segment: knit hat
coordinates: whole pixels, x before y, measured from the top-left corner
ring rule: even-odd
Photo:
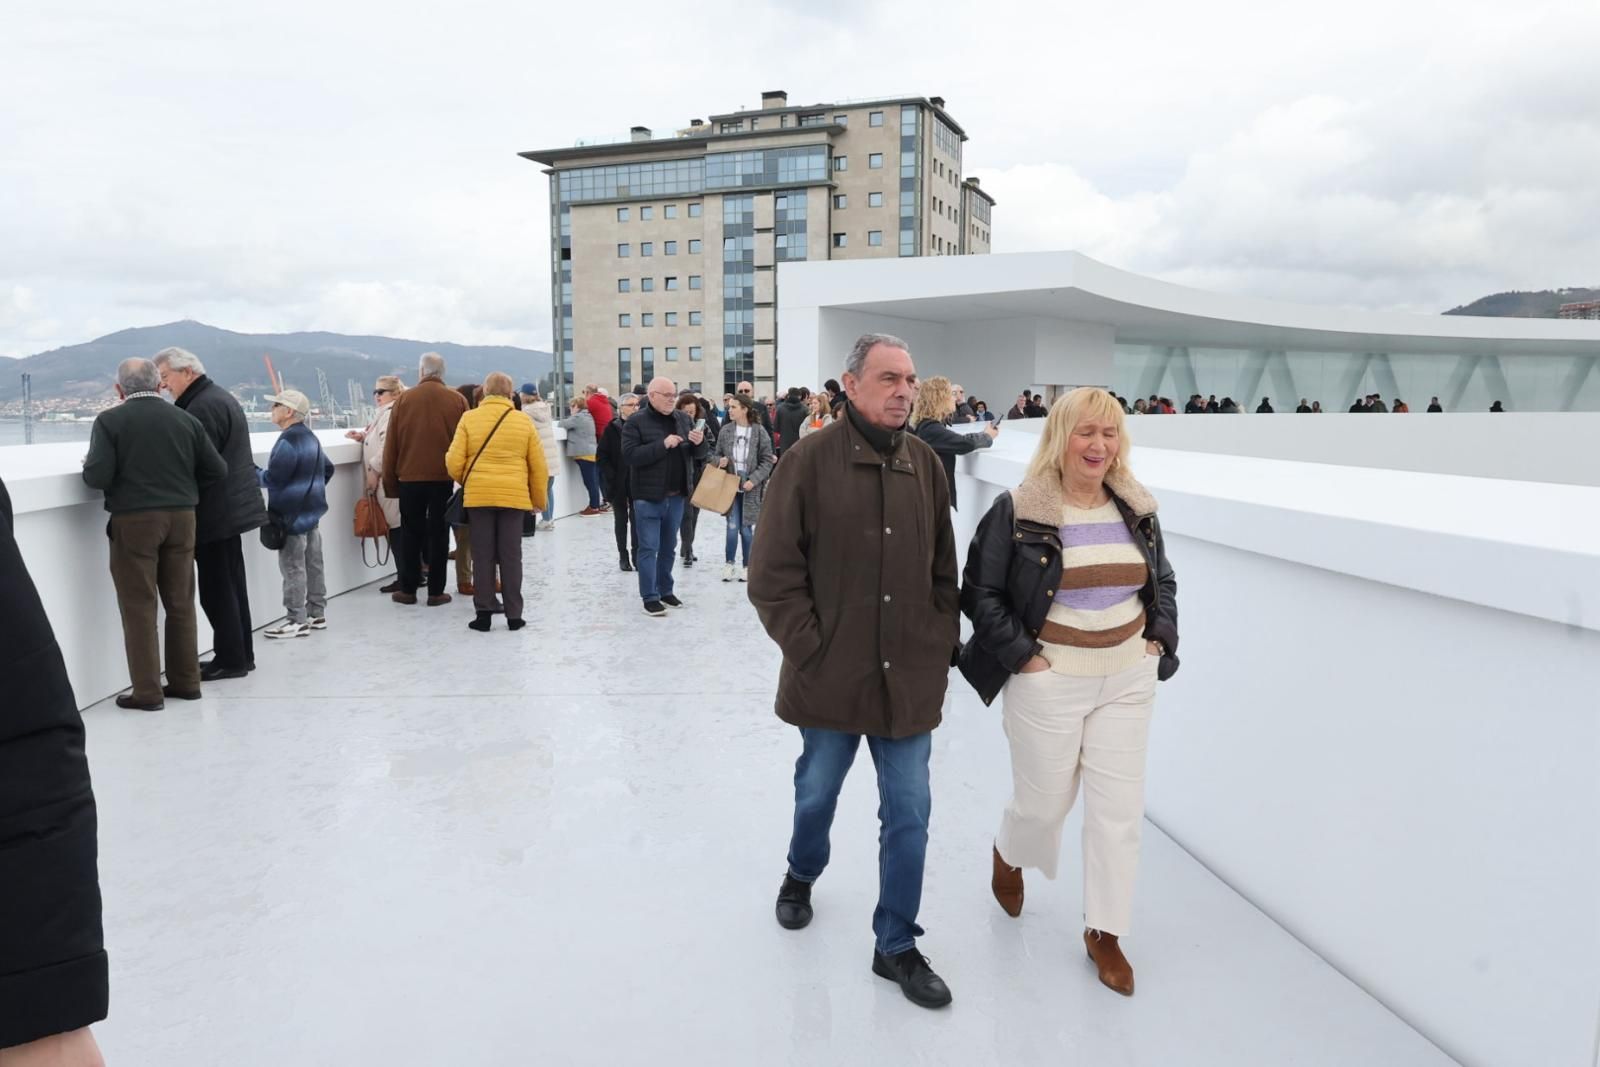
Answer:
[[[297,390],[287,389],[269,398],[272,405],[281,405],[287,408],[303,419],[309,415],[311,406],[308,396]]]

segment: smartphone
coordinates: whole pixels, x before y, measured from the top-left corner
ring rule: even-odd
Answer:
[[[705,418],[700,418],[695,421],[693,429],[697,431],[704,431],[707,424]]]

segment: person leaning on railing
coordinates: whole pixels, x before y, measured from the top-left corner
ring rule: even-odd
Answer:
[[[1146,744],[1157,684],[1178,670],[1176,583],[1156,516],[1157,502],[1128,469],[1129,445],[1122,408],[1104,389],[1080,388],[1068,393],[1051,412],[1022,485],[998,497],[978,525],[963,575],[961,606],[974,627],[957,663],[986,705],[1003,692],[1003,721],[1012,756],[1013,791],[994,841],[992,889],[1002,908],[1015,918],[1023,907],[1022,867],[1034,867],[1055,879],[1063,827],[1081,781],[1084,793],[1085,946],[1104,984],[1125,996],[1134,993],[1133,972],[1118,943],[1129,931],[1143,815]]]
[[[97,868],[97,810],[84,748],[84,729],[59,646],[15,539],[11,500],[0,481],[0,671],[6,679],[6,698],[0,702],[0,951],[0,1067],[101,1067],[103,1060],[88,1026],[106,1018],[108,1009],[108,961],[103,943],[101,899]]]
[[[920,382],[909,424],[916,436],[931,447],[939,457],[949,485],[951,508],[956,508],[955,457],[992,445],[999,432],[998,424],[990,424],[982,431],[975,433],[959,433],[948,428],[944,421],[956,412],[957,406],[949,378],[935,376]]]

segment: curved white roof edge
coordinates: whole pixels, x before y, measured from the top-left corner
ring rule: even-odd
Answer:
[[[1311,347],[1342,334],[1348,348],[1364,344],[1403,350],[1406,338],[1428,342],[1424,347],[1435,350],[1441,341],[1468,341],[1474,349],[1486,342],[1509,342],[1516,348],[1535,347],[1546,353],[1600,355],[1600,321],[1433,315],[1368,311],[1299,304],[1200,290],[1117,269],[1073,251],[781,263],[780,307],[836,307],[937,320],[1014,317],[1029,314],[1100,322],[1118,327],[1118,340],[1143,340],[1135,335],[1160,323],[1155,333],[1181,332],[1181,326],[1220,325],[1295,348],[1293,334],[1304,334]]]

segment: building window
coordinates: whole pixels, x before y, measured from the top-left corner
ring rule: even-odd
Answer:
[[[836,194],[833,198],[833,205],[834,209],[843,209],[847,208],[847,195],[843,194]]]
[[[843,127],[848,125],[848,114],[836,114],[834,117],[834,122],[835,124]]]
[[[669,327],[674,327],[678,325],[678,312],[665,312],[665,325]]]
[[[689,312],[688,324],[691,326],[698,326],[702,325],[703,319],[702,311],[693,310]]]
[[[629,208],[625,207],[620,207],[616,209],[617,222],[625,222],[629,221]]]
[[[883,153],[871,153],[869,156],[869,169],[881,169],[883,165]]]
[[[664,278],[665,284],[665,290],[670,291],[675,291],[679,288],[678,283],[678,278],[675,276],[668,276]]]
[[[878,230],[868,231],[867,238],[867,242],[869,246],[881,246],[883,243],[883,238],[882,231]]]
[[[665,348],[665,360],[671,362],[676,362],[678,359],[678,348],[669,346]]]
[[[655,377],[654,370],[654,347],[641,347],[640,352],[640,381],[646,383]]]
[[[846,171],[848,168],[848,156],[835,156],[833,162],[835,171]]]
[[[649,220],[653,219],[653,206],[641,206],[640,211],[640,216],[641,220]]]
[[[868,208],[883,207],[883,194],[880,192],[870,192],[868,195],[868,203]]]
[[[641,327],[654,327],[654,313],[644,312],[646,313],[641,313]]]
[[[733,121],[724,121],[719,124],[719,132],[724,134],[742,131],[743,127],[742,120],[737,120]]]
[[[631,280],[628,278],[619,278],[617,284],[617,291],[623,293],[631,291]]]
[[[695,218],[701,217],[702,213],[702,203],[698,202],[692,202],[687,205],[688,209],[688,217]]]
[[[654,291],[654,279],[651,277],[641,278],[641,291],[648,292]]]
[[[631,348],[618,348],[617,353],[617,366],[619,386],[625,391],[631,388],[632,382],[632,367]]]
[[[618,314],[618,326],[621,328],[630,328],[632,325],[632,319],[631,314]]]
[[[827,124],[827,117],[825,113],[817,112],[818,113],[800,114],[797,124],[801,127],[818,126]]]
[[[702,243],[701,239],[690,239],[688,243],[688,250],[689,254],[700,254],[702,251]]]
[[[844,233],[834,233],[832,236],[832,246],[835,248],[843,248],[847,246],[847,235]]]
[[[691,290],[700,290],[702,287],[702,276],[691,275],[688,279],[688,288]]]
[[[689,361],[701,361],[703,357],[701,346],[689,346]]]
[[[678,217],[677,209],[677,205],[673,204],[667,204],[663,209],[665,218],[670,219],[674,219]]]
[[[625,243],[621,243],[617,245],[617,256],[620,258],[628,258],[631,254],[631,248],[629,244]]]
[[[642,257],[648,257],[653,256],[653,250],[654,246],[653,242],[642,242],[640,246],[640,253]]]
[[[677,254],[677,248],[678,242],[674,241],[666,241],[664,244],[664,255],[673,256]]]
[[[881,127],[884,123],[884,112],[880,111],[874,111],[869,114],[869,127]]]

